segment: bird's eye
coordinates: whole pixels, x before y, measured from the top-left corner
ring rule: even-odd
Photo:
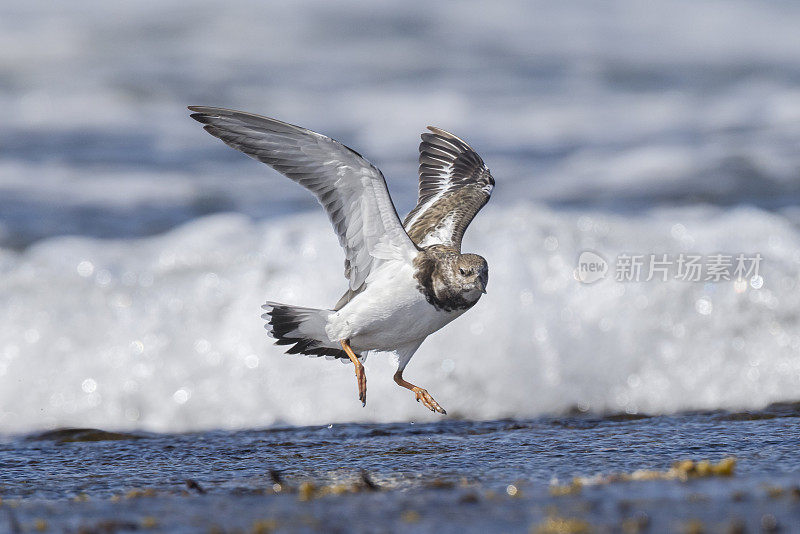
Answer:
[[[465,269],[461,268],[459,269],[461,276],[466,275],[466,273]]]

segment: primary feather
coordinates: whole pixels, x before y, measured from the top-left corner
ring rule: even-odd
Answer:
[[[419,192],[417,205],[405,219],[404,226],[410,238],[421,248],[433,245],[445,245],[460,251],[462,238],[467,227],[478,212],[489,200],[495,182],[480,156],[465,142],[456,136],[441,129],[429,126],[430,133],[423,133],[419,151]]]
[[[331,138],[309,130],[273,119],[249,113],[213,107],[191,106],[192,118],[204,124],[204,129],[230,146],[268,165],[311,191],[325,209],[345,252],[345,275],[348,279],[350,291],[357,292],[362,290],[368,275],[387,259],[387,248],[399,255],[411,258],[417,253],[417,249],[403,228],[389,194],[384,177],[378,169],[356,152]]]

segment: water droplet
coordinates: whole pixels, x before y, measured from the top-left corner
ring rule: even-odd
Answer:
[[[77,266],[77,273],[82,277],[88,277],[93,274],[95,269],[93,264],[89,260],[85,260],[80,262]]]
[[[557,250],[559,245],[557,237],[551,235],[546,237],[544,241],[544,246],[545,250],[549,251],[553,251]]]
[[[97,285],[102,286],[100,287],[105,287],[111,284],[112,279],[110,271],[105,270],[101,270],[97,272],[96,281]]]
[[[32,344],[38,342],[40,338],[40,334],[38,330],[34,329],[29,329],[24,332],[24,337],[27,342]]]
[[[695,304],[695,308],[698,313],[702,315],[708,315],[712,313],[713,309],[713,305],[711,301],[707,298],[704,297],[697,300]]]
[[[181,404],[185,404],[189,399],[191,395],[187,389],[181,388],[176,391],[173,395],[173,399],[176,403]]]
[[[89,393],[93,393],[97,387],[97,383],[94,379],[90,378],[86,378],[81,384],[81,388],[84,392]]]

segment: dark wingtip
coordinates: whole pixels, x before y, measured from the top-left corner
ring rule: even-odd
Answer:
[[[212,113],[217,113],[225,111],[231,111],[223,109],[225,108],[221,108],[210,106],[204,106],[192,105],[187,107],[187,109],[194,112],[205,113],[214,114]]]
[[[217,108],[205,106],[187,106],[187,109],[193,112],[190,116],[193,119],[204,124],[208,124],[212,118],[220,117],[223,110],[221,108]]]
[[[435,126],[428,125],[427,129],[434,134],[443,138],[456,141],[463,144],[467,149],[474,151],[470,145],[465,141],[459,137],[445,130]]]
[[[444,137],[447,137],[459,139],[458,137],[451,133],[441,128],[435,126],[429,125],[426,128],[431,132],[435,134],[440,135]]]

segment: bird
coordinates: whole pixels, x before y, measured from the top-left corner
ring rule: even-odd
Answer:
[[[288,346],[286,353],[331,357],[354,363],[359,399],[366,406],[367,382],[363,363],[368,353],[383,352],[393,353],[397,361],[394,383],[413,392],[417,401],[435,413],[448,413],[427,390],[405,380],[402,373],[423,341],[474,306],[485,292],[488,281],[488,262],[480,255],[460,252],[465,230],[490,197],[496,182],[481,158],[464,140],[440,128],[428,126],[419,146],[419,180],[417,204],[401,223],[381,171],[354,150],[325,135],[272,118],[218,107],[189,106],[192,118],[204,125],[205,130],[231,147],[267,165],[312,192],[326,212],[345,254],[344,272],[349,288],[330,310],[305,307],[268,301],[263,306],[267,332],[277,345]]]

